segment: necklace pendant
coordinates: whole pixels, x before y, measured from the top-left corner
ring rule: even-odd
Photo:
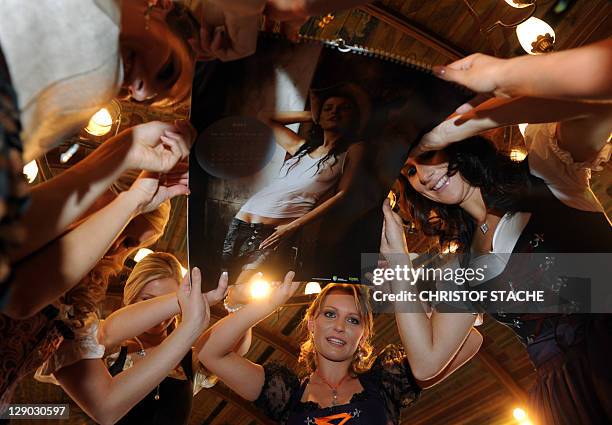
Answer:
[[[487,223],[483,223],[483,224],[479,226],[480,229],[483,234],[486,234],[488,232],[489,228],[488,224]]]
[[[337,395],[338,397],[337,390],[333,390],[332,393],[333,398],[332,402],[332,406],[337,406],[338,404],[337,399],[338,401]]]

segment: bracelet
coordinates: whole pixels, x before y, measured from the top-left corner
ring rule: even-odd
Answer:
[[[231,314],[239,310],[244,307],[244,304],[240,304],[230,305],[228,302],[228,297],[227,295],[224,299],[224,300],[223,304],[226,311]]]

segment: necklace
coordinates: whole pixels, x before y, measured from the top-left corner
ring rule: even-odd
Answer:
[[[483,235],[487,233],[489,229],[489,227],[487,223],[485,222],[479,226],[480,229],[483,234]]]
[[[144,346],[138,337],[134,337],[133,339],[137,342],[140,348],[136,353],[137,355],[141,357],[145,357],[146,356],[146,352]],[[156,396],[155,394],[154,398],[156,401],[160,399],[160,384],[158,384],[157,387],[156,392]]]
[[[334,407],[338,405],[338,390],[339,388],[344,382],[348,378],[350,378],[350,374],[345,375],[338,383],[336,386],[331,385],[322,375],[317,372],[319,371],[315,371],[315,373],[321,380],[324,383],[331,389],[332,393],[332,406],[335,406]]]

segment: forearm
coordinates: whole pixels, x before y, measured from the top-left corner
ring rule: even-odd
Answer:
[[[255,302],[245,306],[238,311],[231,314],[219,321],[206,332],[207,336],[204,337],[201,342],[202,347],[199,353],[198,357],[210,370],[214,370],[214,366],[215,360],[220,359],[235,351],[238,347],[242,339],[249,331],[254,326],[270,314],[269,308],[261,302]]]
[[[459,141],[483,132],[497,128],[526,122],[534,124],[564,121],[584,117],[592,113],[593,109],[606,107],[607,106],[575,101],[544,99],[543,98],[521,97],[509,99],[493,98],[483,103],[466,113],[446,121],[433,131],[440,131],[441,137],[452,142]]]
[[[166,320],[180,313],[180,307],[177,298],[175,294],[169,294],[126,306],[114,312],[105,320],[101,324],[98,331],[98,341],[107,348],[115,346],[121,342],[139,335]]]
[[[163,380],[174,367],[179,364],[184,355],[190,350],[191,345],[197,334],[191,330],[180,326],[157,347],[147,352],[146,356],[132,367],[111,378],[100,360],[85,360],[60,370],[55,374],[62,387],[79,406],[91,417],[97,422],[103,424],[114,424],[141,400]]]
[[[31,197],[32,203],[22,220],[27,236],[21,248],[10,254],[14,262],[30,254],[58,236],[87,211],[92,205],[127,168],[126,157],[130,144],[131,130],[126,130],[103,144],[91,154],[56,177],[33,188]]]
[[[606,40],[594,44],[574,49],[543,55],[527,55],[507,60],[501,63],[499,71],[495,73],[497,80],[496,84],[500,92],[512,96],[554,97],[582,99],[612,99],[612,91],[612,40]]]
[[[288,125],[297,123],[310,122],[312,121],[312,115],[310,111],[286,111],[278,112],[266,111],[262,111],[258,116],[260,120],[267,124]]]
[[[18,317],[26,317],[34,314],[48,304],[52,302],[74,286],[92,269],[108,250],[115,239],[136,213],[139,207],[137,200],[128,192],[124,192],[108,205],[93,215],[77,227],[29,257],[14,265],[14,285],[6,309],[6,315]]]
[[[317,220],[321,218],[345,198],[346,192],[344,191],[340,191],[333,196],[322,203],[315,208],[299,218],[293,221],[291,224],[297,227],[302,227]]]

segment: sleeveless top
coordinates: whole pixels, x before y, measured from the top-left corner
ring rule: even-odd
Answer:
[[[300,382],[294,372],[286,367],[277,363],[269,363],[264,366],[265,380],[261,393],[254,403],[266,416],[282,425],[333,425],[339,423],[350,425],[399,425],[401,409],[410,405],[418,399],[421,390],[412,374],[409,363],[402,348],[391,345],[385,348],[375,360],[370,370],[358,376],[364,391],[354,394],[348,404],[322,408],[313,402],[302,402],[301,399],[308,382],[307,378]]]
[[[278,176],[268,185],[250,198],[243,206],[240,211],[265,217],[276,218],[287,218],[300,217],[314,209],[320,201],[337,183],[343,171],[346,154],[346,150],[335,158],[331,157],[319,164],[320,158],[313,158],[308,155],[300,157],[294,156],[285,161],[279,172]]]

